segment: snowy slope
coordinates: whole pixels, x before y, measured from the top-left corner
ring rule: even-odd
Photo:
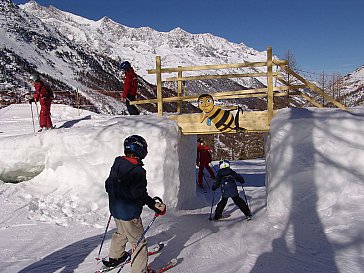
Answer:
[[[231,166],[246,178],[245,191],[239,186],[240,197],[246,196],[253,212],[253,221],[246,222],[241,212],[229,201],[226,211],[232,213],[232,217],[220,222],[208,221],[213,195],[205,184],[206,192],[196,190],[190,176],[194,171],[194,141],[184,140],[174,130],[170,121],[151,116],[140,122],[139,117],[112,117],[83,112],[65,106],[53,109],[54,121],[61,129],[34,135],[28,105],[13,105],[0,110],[0,179],[17,177],[22,183],[0,183],[0,190],[0,255],[0,272],[93,272],[98,268],[96,258],[108,217],[107,206],[107,197],[103,189],[103,184],[115,155],[122,154],[121,141],[124,136],[133,133],[142,133],[148,140],[150,151],[145,161],[151,195],[161,195],[169,204],[167,214],[157,219],[147,236],[150,246],[162,240],[167,245],[162,253],[150,259],[154,268],[177,256],[180,264],[169,272],[233,273],[332,272],[355,273],[363,271],[363,228],[364,170],[363,161],[364,108],[356,108],[350,113],[334,109],[292,109],[282,110],[274,117],[267,149],[267,160],[234,161]],[[177,159],[163,164],[167,146],[182,157],[185,165],[181,166]],[[112,222],[101,256],[106,256],[114,226]],[[146,207],[143,213],[144,226],[148,224],[154,214]],[[189,171],[178,174],[179,179],[163,180],[160,176],[172,178],[177,169]],[[189,201],[180,207],[180,198]],[[220,196],[216,191],[214,202]],[[131,272],[129,266],[122,271]],[[211,183],[207,174],[205,182]],[[169,191],[173,187],[177,192]]]
[[[95,50],[99,53],[104,54],[114,59],[127,60],[131,62],[138,74],[151,83],[155,83],[155,75],[148,75],[147,70],[155,67],[155,56],[160,55],[162,58],[162,63],[163,67],[171,67],[209,64],[232,63],[262,61],[266,60],[266,52],[260,52],[248,47],[244,43],[239,44],[233,43],[221,38],[208,33],[204,34],[191,34],[178,27],[168,32],[160,32],[148,27],[134,28],[128,27],[113,21],[105,16],[97,21],[90,20],[70,13],[59,10],[53,6],[45,7],[41,6],[34,1],[28,3],[20,6],[23,10],[39,18],[48,25],[53,26],[60,30],[69,39],[82,45]],[[250,82],[239,79],[240,83],[249,86]]]

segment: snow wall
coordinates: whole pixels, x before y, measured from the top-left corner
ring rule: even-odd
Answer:
[[[135,134],[143,136],[147,140],[149,153],[143,161],[147,171],[148,191],[151,196],[160,196],[170,209],[180,209],[190,205],[191,201],[196,202],[195,179],[196,136],[183,136],[175,122],[168,119],[154,116],[124,116],[122,117],[110,117],[101,121],[89,116],[88,126],[56,129],[42,133],[0,138],[0,180],[5,182],[14,181],[24,181],[14,185],[14,194],[29,201],[29,209],[34,212],[34,217],[47,221],[66,221],[80,217],[84,217],[83,221],[89,223],[93,221],[91,216],[84,216],[94,214],[96,218],[108,214],[108,199],[104,187],[104,183],[116,156],[123,155],[123,142],[126,137]],[[36,193],[30,197],[29,192]],[[46,209],[52,207],[48,214]]]
[[[337,213],[339,209],[344,212],[340,217],[345,221],[351,221],[345,218],[345,210],[350,211],[347,215],[351,215],[359,203],[363,202],[364,182],[364,113],[363,108],[352,108],[349,112],[338,109],[325,109],[309,108],[307,109],[283,109],[278,111],[271,123],[270,133],[266,142],[266,175],[267,197],[267,208],[269,216],[289,217],[307,215],[307,211],[316,212],[322,217]]]

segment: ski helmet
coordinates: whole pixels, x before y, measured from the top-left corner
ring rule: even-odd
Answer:
[[[121,70],[128,70],[131,66],[131,64],[127,61],[125,61],[121,63],[119,67]]]
[[[29,80],[33,81],[34,82],[40,81],[39,80],[39,76],[36,74],[34,73],[30,75]]]
[[[224,159],[222,160],[220,160],[219,163],[219,168],[221,169],[225,168],[229,168],[230,166],[230,162],[228,160]]]
[[[142,137],[138,135],[134,135],[127,137],[124,141],[124,153],[130,152],[136,154],[140,159],[144,159],[146,156],[148,152],[147,148],[147,144],[146,140]]]

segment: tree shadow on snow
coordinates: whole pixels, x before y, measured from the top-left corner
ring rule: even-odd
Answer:
[[[287,170],[297,170],[297,173],[301,171],[299,164],[299,160],[303,158],[307,164],[314,170],[305,176],[305,181],[299,183],[292,181],[281,181],[281,183],[290,183],[291,192],[291,207],[289,213],[288,220],[280,236],[272,241],[272,251],[261,254],[256,261],[250,273],[257,273],[268,272],[272,273],[293,272],[311,272],[314,267],[316,272],[324,272],[339,273],[335,260],[335,254],[333,246],[328,239],[318,213],[318,190],[315,179],[314,172],[315,160],[321,160],[315,157],[316,149],[313,144],[313,132],[316,126],[311,123],[305,123],[302,125],[295,123],[299,126],[306,126],[305,130],[306,134],[304,143],[305,147],[304,154],[300,154],[300,149],[293,155],[293,159],[287,164]],[[301,110],[292,109],[291,119],[314,118],[311,111],[299,109]],[[274,154],[274,161],[279,162],[284,156],[287,151],[284,148]],[[289,134],[283,141],[290,143],[294,143],[298,142],[294,138],[297,134]],[[272,188],[268,190],[271,194],[276,188]],[[291,130],[297,130],[301,129],[293,126]],[[289,145],[281,145],[289,150]],[[291,238],[290,242],[287,238]]]

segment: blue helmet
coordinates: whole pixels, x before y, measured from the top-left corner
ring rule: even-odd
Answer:
[[[224,159],[222,160],[220,160],[219,163],[219,168],[221,169],[225,168],[229,168],[230,166],[230,162],[228,160]]]
[[[121,70],[128,70],[131,66],[131,64],[127,61],[125,61],[121,63],[119,67]]]
[[[148,147],[146,140],[142,137],[138,135],[134,135],[127,137],[124,141],[124,153],[130,152],[136,155],[141,159],[144,159],[146,156],[148,152],[147,145]]]

